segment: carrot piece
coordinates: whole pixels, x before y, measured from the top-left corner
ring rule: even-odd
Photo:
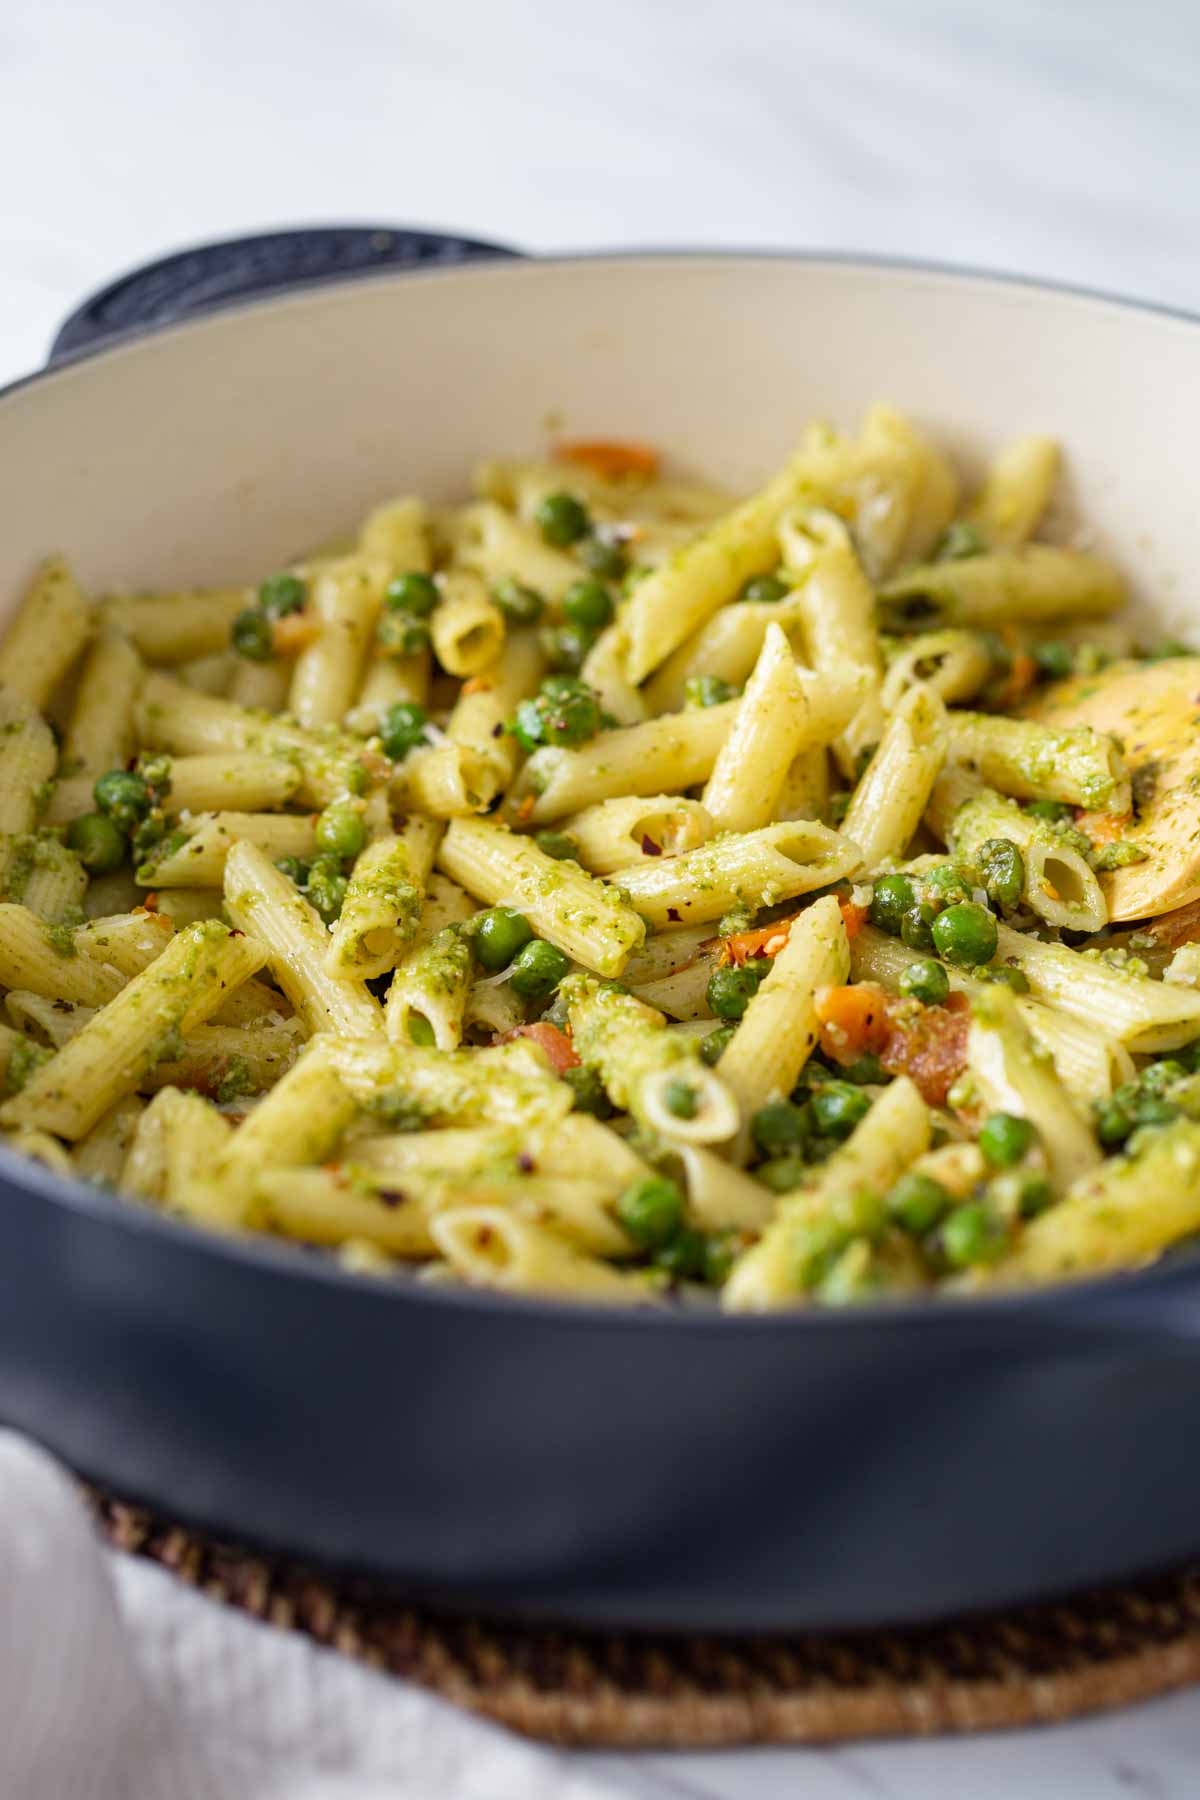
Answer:
[[[799,914],[797,913],[763,926],[722,938],[713,938],[700,948],[717,948],[720,962],[741,967],[748,961],[762,957],[773,957],[785,947],[792,924]]]
[[[588,440],[557,444],[552,452],[556,460],[573,463],[588,469],[602,479],[613,480],[633,474],[651,480],[659,472],[660,453],[652,447],[632,442],[601,440]]]
[[[1096,848],[1124,839],[1133,828],[1132,812],[1116,815],[1100,812],[1077,812],[1074,819],[1074,827],[1088,837]]]
[[[503,1035],[499,1041],[506,1042],[522,1037],[529,1038],[544,1050],[556,1074],[561,1075],[567,1070],[580,1065],[580,1059],[574,1050],[570,1036],[551,1023],[543,1021],[522,1025]]]
[[[839,902],[842,919],[848,939],[852,942],[860,933],[869,916],[869,907],[847,899]]]
[[[888,1041],[889,1027],[887,995],[880,988],[869,983],[819,988],[814,998],[822,1051],[842,1063],[852,1063],[864,1054],[881,1052]]]

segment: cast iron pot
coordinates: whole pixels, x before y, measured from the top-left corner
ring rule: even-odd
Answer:
[[[1088,1285],[993,1299],[760,1318],[595,1309],[360,1279],[287,1244],[223,1241],[0,1152],[0,1413],[109,1489],[199,1527],[366,1575],[440,1606],[619,1626],[763,1630],[929,1620],[1147,1571],[1200,1550],[1198,1275],[1185,1263]],[[61,546],[92,589],[244,579],[349,525],[373,502],[406,489],[450,498],[481,455],[541,450],[548,432],[646,437],[716,478],[749,485],[782,457],[814,414],[851,422],[877,397],[909,409],[970,463],[1010,434],[1041,428],[1070,447],[1071,501],[1140,582],[1140,603],[1185,630],[1180,584],[1195,566],[1188,473],[1200,398],[1200,325],[1114,300],[954,272],[822,257],[663,256],[527,261],[497,247],[403,231],[302,232],[199,250],[126,278],[72,316],[47,369],[0,396],[0,594],[10,607],[39,556]]]

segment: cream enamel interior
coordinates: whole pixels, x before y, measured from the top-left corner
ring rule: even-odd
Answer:
[[[932,271],[781,258],[700,256],[508,263],[360,281],[259,304],[134,341],[0,398],[0,605],[9,608],[36,561],[51,548],[66,551],[91,590],[251,579],[304,547],[338,534],[375,502],[408,489],[446,498],[462,492],[469,467],[483,455],[538,450],[555,434],[630,435],[658,443],[692,470],[748,488],[785,455],[814,415],[851,425],[877,399],[903,407],[970,467],[1006,438],[1036,430],[1062,439],[1069,470],[1057,529],[1069,535],[1083,519],[1089,541],[1117,557],[1161,622],[1176,631],[1188,622],[1193,536],[1184,483],[1200,391],[1200,327],[1184,319],[1048,289]]]

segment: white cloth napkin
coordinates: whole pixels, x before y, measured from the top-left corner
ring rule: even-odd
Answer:
[[[14,1434],[0,1431],[0,1795],[5,1800],[384,1800],[603,1800],[612,1793],[560,1753],[542,1750],[462,1713],[420,1689],[361,1668],[301,1637],[273,1629],[202,1598],[150,1563],[104,1551],[69,1476],[49,1456]]]

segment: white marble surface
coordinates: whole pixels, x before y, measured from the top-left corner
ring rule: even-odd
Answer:
[[[1146,0],[1134,10],[1113,0],[1010,0],[1003,7],[964,0],[825,0],[442,0],[420,7],[397,0],[295,0],[287,9],[238,0],[11,0],[0,17],[0,381],[38,365],[57,320],[88,290],[124,267],[189,241],[277,224],[340,219],[452,226],[538,250],[641,244],[796,245],[875,250],[1023,270],[1200,307],[1200,263],[1195,242],[1200,13],[1192,0]],[[831,1750],[583,1759],[641,1800],[687,1795],[730,1800],[839,1800],[860,1794],[914,1800],[945,1791],[972,1800],[1101,1800],[1132,1795],[1184,1800],[1200,1791],[1200,1695],[1182,1695],[1123,1715],[1038,1734]]]

